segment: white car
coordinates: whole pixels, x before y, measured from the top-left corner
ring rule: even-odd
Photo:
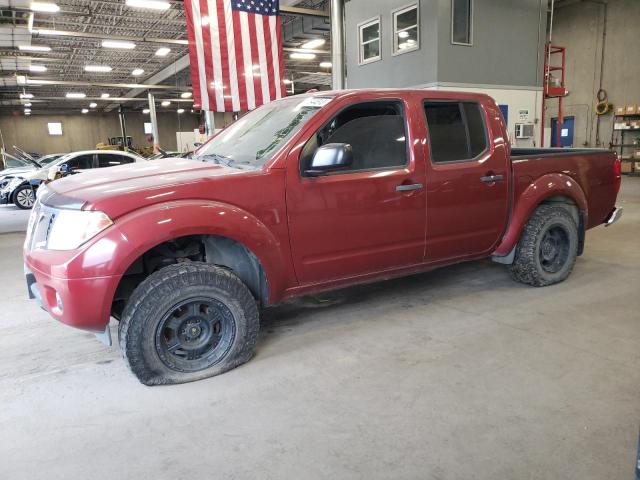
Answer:
[[[147,161],[143,158],[134,153],[112,150],[90,150],[70,153],[39,169],[35,169],[5,176],[0,179],[0,204],[14,203],[19,209],[30,209],[35,201],[35,193],[39,185],[46,180],[53,180],[61,169],[66,170],[70,173],[79,173],[87,169],[108,167],[137,162]]]

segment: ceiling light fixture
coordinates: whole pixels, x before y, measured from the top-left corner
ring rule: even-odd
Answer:
[[[139,68],[135,68],[131,73],[132,76],[140,76],[144,73],[144,69]]]
[[[399,32],[398,35],[399,38],[408,38],[409,36],[409,32],[407,31],[401,31],[403,32]]]
[[[322,62],[318,65],[322,68],[330,68],[332,67],[332,63],[327,61],[323,62]]]
[[[47,67],[43,65],[30,65],[29,67],[29,71],[34,72],[45,72],[47,71]]]
[[[82,114],[86,114],[90,111],[88,109],[84,108],[81,111]]]
[[[101,96],[102,99],[108,99],[110,96],[110,94],[108,93],[102,93]]]
[[[150,112],[151,111],[147,108],[145,109],[143,109],[142,112],[144,114],[149,114]]]
[[[84,68],[85,71],[88,72],[107,73],[112,71],[112,67],[105,65],[86,65]]]
[[[288,79],[284,79],[283,82],[285,85],[289,85],[292,84],[292,80]]]
[[[160,10],[166,10],[170,8],[170,4],[168,1],[158,0],[126,0],[126,4],[128,7],[135,8],[149,9]]]
[[[31,99],[33,98],[33,94],[27,93],[23,93],[21,94],[20,95],[20,99]]]
[[[41,52],[49,52],[51,51],[51,47],[44,45],[19,45],[18,48],[20,51]]]
[[[97,107],[97,103],[93,102],[89,104],[89,107],[92,108],[92,109]]]
[[[182,93],[181,93],[180,97],[184,99],[193,97],[191,92],[184,92]]]
[[[75,99],[82,99],[86,97],[86,94],[81,92],[67,92],[66,94],[66,98]]]
[[[325,44],[327,40],[321,39],[315,39],[307,42],[303,44],[301,48],[306,49],[313,49],[321,46]]]
[[[57,4],[53,3],[43,2],[32,2],[30,6],[30,10],[33,11],[39,12],[54,13],[59,12],[60,8]]]
[[[177,109],[177,113],[180,114],[184,113],[185,110],[181,108],[179,109]]]
[[[161,47],[156,50],[155,55],[163,57],[169,54],[171,50],[171,49],[167,47]]]
[[[31,115],[31,112],[25,112],[24,114],[27,116]]]
[[[113,40],[103,40],[101,44],[103,48],[122,49],[129,49],[127,50],[133,49],[137,46],[135,43],[127,41]]]
[[[170,105],[171,103],[170,101],[166,100],[161,102],[161,106],[165,107]]]
[[[25,108],[24,111],[26,113],[31,113],[31,109],[27,108]]]
[[[32,103],[30,102],[28,102],[23,105],[26,107],[31,107],[32,105]]]
[[[299,60],[311,60],[316,58],[316,55],[312,53],[306,53],[296,52],[290,54],[290,58],[292,59]]]

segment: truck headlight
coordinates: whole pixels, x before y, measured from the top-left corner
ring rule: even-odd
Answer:
[[[64,210],[60,210],[55,217],[48,236],[47,249],[54,250],[70,250],[75,249],[95,236],[99,233],[114,223],[105,213],[98,211]]]

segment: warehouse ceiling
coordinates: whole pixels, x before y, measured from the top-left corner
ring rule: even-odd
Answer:
[[[167,10],[154,10],[128,7],[123,0],[45,0],[60,7],[56,12],[32,11],[32,0],[0,0],[0,113],[22,114],[25,102],[31,103],[31,113],[76,112],[95,101],[97,110],[112,110],[121,105],[126,109],[143,109],[147,91],[153,91],[158,100],[173,99],[172,108],[188,108],[190,99],[181,98],[182,93],[191,91],[184,5],[182,1],[171,0]],[[319,67],[321,61],[330,61],[329,25],[327,0],[281,0],[282,18],[287,76],[294,83],[289,87],[296,92],[330,86],[330,68]],[[326,44],[315,48],[317,56],[312,60],[293,60],[288,56],[308,40],[323,38]],[[105,48],[103,41],[120,41],[136,44],[134,49]],[[111,67],[107,72],[86,72],[86,66]],[[66,93],[85,93],[84,99],[68,99]],[[170,50],[163,57],[155,54],[162,48]],[[33,99],[20,98],[21,94],[33,95]],[[144,70],[136,76],[131,74],[137,69]],[[49,51],[32,50],[48,46]]]

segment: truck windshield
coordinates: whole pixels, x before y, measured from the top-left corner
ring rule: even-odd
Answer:
[[[196,151],[193,158],[197,160],[210,161],[228,166],[245,169],[260,169],[294,134],[300,130],[315,113],[332,100],[332,97],[291,97],[266,104],[245,115],[201,147]]]

